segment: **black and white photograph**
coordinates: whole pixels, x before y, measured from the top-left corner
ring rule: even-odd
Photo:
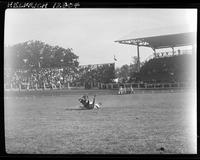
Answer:
[[[197,49],[197,9],[193,8],[67,8],[9,8],[5,10],[4,35],[4,115],[5,137],[5,148],[7,154],[54,154],[58,155],[65,154],[103,154],[126,154],[131,155],[144,154],[197,154],[197,79],[196,55]]]

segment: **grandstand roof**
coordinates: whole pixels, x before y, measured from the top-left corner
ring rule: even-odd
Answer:
[[[154,49],[166,48],[173,47],[186,46],[194,44],[196,40],[196,34],[195,30],[187,25],[183,25],[181,26],[171,26],[160,28],[156,28],[141,30],[139,29],[132,32],[126,36],[125,36],[120,39],[115,41],[116,42],[123,44],[136,45],[148,47],[150,47]]]

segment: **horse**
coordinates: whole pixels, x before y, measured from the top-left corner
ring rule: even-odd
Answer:
[[[79,102],[84,106],[80,106],[81,109],[100,109],[102,104],[100,103],[95,103],[95,99],[96,95],[95,97],[94,95],[93,102],[90,102],[88,98],[88,96],[84,96],[86,95],[82,96],[83,97],[79,98]]]

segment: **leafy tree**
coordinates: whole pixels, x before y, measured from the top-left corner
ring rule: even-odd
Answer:
[[[108,83],[112,82],[115,77],[114,64],[104,64],[100,66],[98,66],[93,68],[92,65],[90,65],[82,67],[79,68],[79,78],[77,78],[77,82],[78,80],[81,84],[85,84],[89,86],[92,83],[98,83],[96,82],[104,83]]]
[[[116,73],[116,77],[119,78],[119,81],[124,83],[127,82],[133,82],[137,80],[138,78],[139,73],[138,72],[138,68],[137,64],[138,60],[137,56],[133,56],[135,57],[132,57],[132,63],[129,65],[126,64],[120,67],[121,68],[116,68],[115,73]],[[139,63],[141,64],[142,67],[144,64],[144,62]]]
[[[138,75],[138,58],[139,57],[135,56],[133,57],[132,58],[132,63],[130,65],[130,76],[129,74],[130,77],[129,82],[133,82],[136,81],[137,78],[136,78]]]
[[[29,70],[27,71],[31,72],[34,70],[40,70],[43,68],[63,68],[63,77],[66,77],[68,81],[72,80],[76,73],[77,73],[77,69],[79,65],[78,58],[78,56],[73,53],[71,48],[66,49],[62,47],[58,46],[51,46],[40,41],[35,41],[31,40],[26,42],[7,47],[5,47],[5,54],[4,52],[5,57],[6,67],[12,68],[14,70]]]
[[[75,71],[79,64],[78,60],[78,56],[73,53],[71,49],[67,49],[57,46],[51,46],[40,41],[28,41],[26,42],[17,44],[13,46],[7,47],[5,47],[5,57],[11,58],[13,63],[8,64],[10,67],[18,69],[37,69],[41,67],[42,68],[60,68],[62,67],[67,68],[68,72],[70,70]]]
[[[126,64],[124,65],[120,68],[116,69],[116,74],[118,78],[119,78],[122,83],[123,81],[123,83],[128,81],[129,80],[130,72],[130,66]]]

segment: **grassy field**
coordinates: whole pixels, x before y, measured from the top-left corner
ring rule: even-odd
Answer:
[[[60,94],[53,95],[53,94],[33,96],[5,96],[5,131],[6,149],[7,153],[22,154],[102,154],[163,154],[196,153],[196,106],[193,105],[194,99],[194,93],[190,92],[182,93],[149,93],[126,95],[117,95],[94,91],[89,94],[97,93],[97,97],[96,101],[104,104],[100,110],[80,110],[77,99],[81,96],[80,92],[76,94],[58,95]]]

